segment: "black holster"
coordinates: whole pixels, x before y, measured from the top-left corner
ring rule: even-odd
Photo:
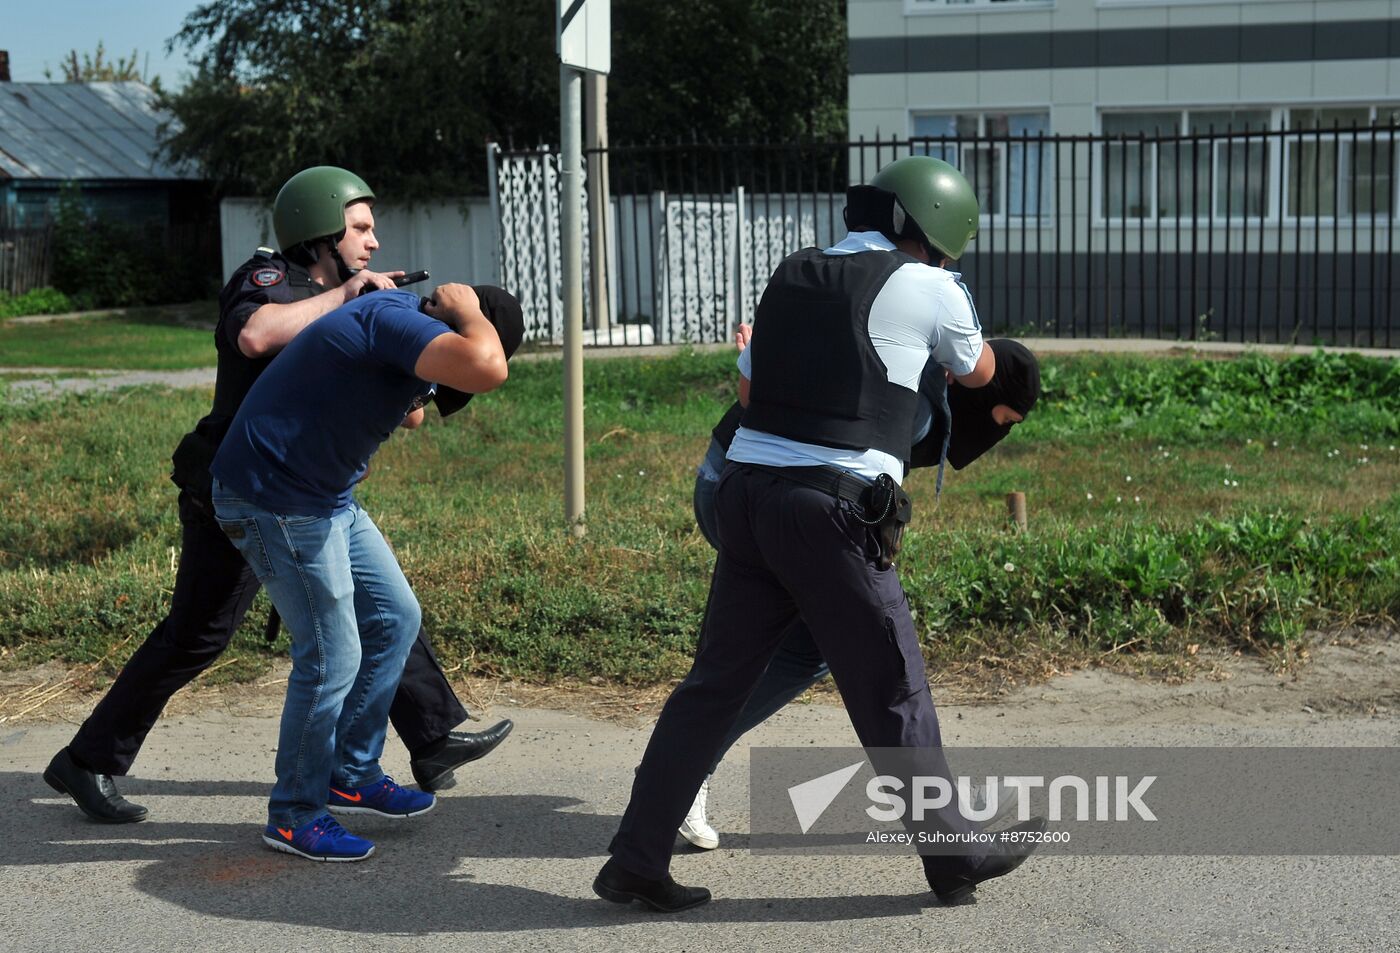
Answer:
[[[857,505],[860,509],[857,519],[875,532],[880,551],[876,559],[879,570],[891,568],[900,549],[904,528],[912,519],[912,500],[888,474],[883,473],[873,482],[847,471],[827,466],[805,467],[776,467],[754,464],[744,465],[770,473],[780,478],[817,489]]]
[[[912,501],[905,491],[887,474],[882,473],[865,493],[861,502],[865,512],[864,521],[874,529],[879,546],[877,567],[882,570],[891,568],[901,548],[903,532],[912,517]]]
[[[212,479],[209,469],[218,447],[199,431],[186,434],[172,455],[172,466],[171,481],[187,492],[206,510],[212,515]]]

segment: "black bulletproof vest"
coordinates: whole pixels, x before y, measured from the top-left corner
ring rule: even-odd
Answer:
[[[917,400],[916,391],[887,381],[887,369],[870,340],[868,326],[871,304],[885,283],[900,266],[918,260],[896,251],[870,251],[847,255],[828,255],[814,247],[792,254],[779,265],[758,306],[754,329],[750,401],[743,417],[743,426],[802,442],[855,450],[879,449],[907,462]]]

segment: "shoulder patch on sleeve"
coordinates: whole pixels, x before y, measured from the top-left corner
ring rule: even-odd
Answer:
[[[255,286],[265,288],[274,286],[282,282],[286,276],[281,270],[269,267],[254,270],[249,278],[250,283]]]

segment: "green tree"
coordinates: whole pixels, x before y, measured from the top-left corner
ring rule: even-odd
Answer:
[[[74,83],[134,81],[147,82],[145,75],[138,67],[138,53],[134,48],[129,58],[117,57],[115,61],[107,60],[104,43],[99,40],[95,54],[79,54],[77,50],[71,50],[60,66],[63,82]],[[46,67],[44,71],[45,78],[51,81],[53,77],[52,72]],[[149,84],[158,88],[158,77]]]
[[[683,3],[659,3],[652,0],[613,0],[613,71],[610,77],[609,118],[611,141],[621,142],[673,137],[783,142],[798,139],[844,139],[847,127],[846,5],[843,0],[689,0]]]
[[[78,184],[70,181],[61,188],[54,221],[51,277],[54,287],[68,296],[76,309],[149,305],[196,300],[212,295],[218,284],[206,261],[184,249],[174,247],[166,240],[161,223],[152,221],[138,227],[94,213]]]
[[[526,145],[557,141],[559,71],[554,45],[554,0],[358,0],[214,0],[195,9],[169,45],[190,50],[196,70],[186,87],[162,98],[175,120],[165,130],[165,147],[171,158],[196,161],[223,191],[268,194],[296,170],[326,162],[353,168],[384,193],[411,199],[478,192],[485,188],[484,144],[491,140]],[[609,119],[614,143],[672,138],[781,140],[845,135],[845,12],[842,0],[689,0],[685,3],[614,0]]]

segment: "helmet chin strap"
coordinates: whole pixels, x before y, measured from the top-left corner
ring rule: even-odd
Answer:
[[[928,256],[930,265],[937,266],[946,256],[932,245],[919,227],[909,219],[907,213],[899,199],[895,197],[892,204],[892,223],[894,232],[902,237],[912,238],[918,242]]]
[[[362,269],[351,268],[344,260],[339,251],[337,246],[333,244],[331,250],[331,255],[336,265],[340,282],[343,284],[348,281]]]
[[[329,256],[335,263],[338,282],[343,285],[362,269],[353,268],[348,265],[339,251],[337,239],[331,235],[321,239],[316,239],[301,243],[289,252],[292,258],[307,267],[314,265],[321,259],[320,243],[324,240],[329,246]]]

